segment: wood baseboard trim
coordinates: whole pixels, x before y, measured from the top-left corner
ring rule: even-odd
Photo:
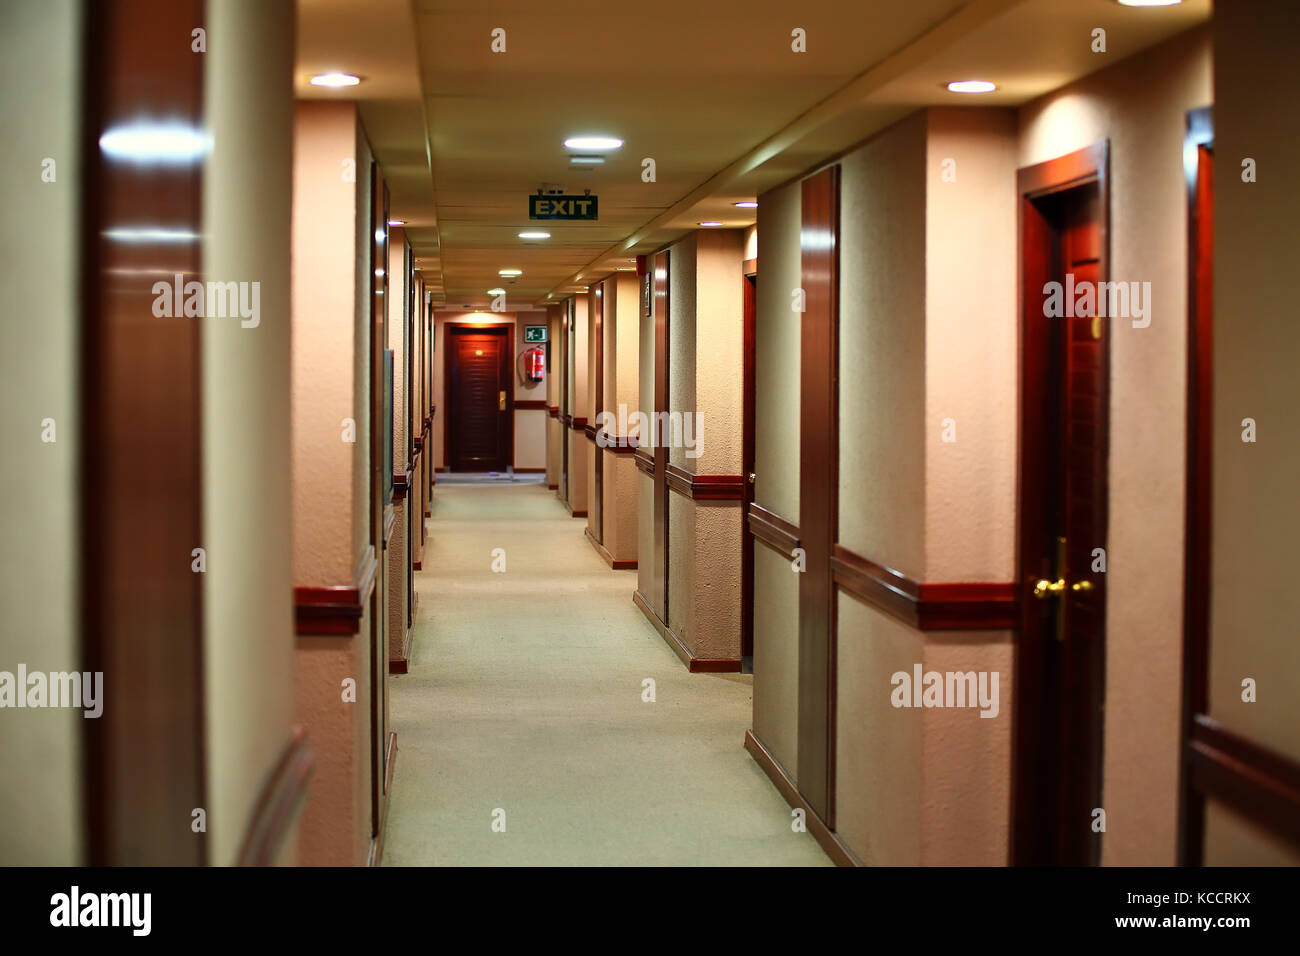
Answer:
[[[390,732],[388,736],[385,781],[383,791],[383,804],[380,818],[383,822],[378,833],[371,840],[367,866],[374,867],[381,866],[387,826],[387,812],[391,794],[391,788],[397,751],[396,740],[396,732]]]
[[[583,509],[571,511],[571,517],[576,518],[580,518],[584,519],[588,517],[588,510]]]
[[[738,658],[701,658],[695,657],[670,627],[660,619],[638,589],[633,591],[633,602],[683,663],[690,673],[739,673],[742,668],[742,661]]]
[[[413,570],[419,571],[422,570],[422,561],[413,561]]]
[[[409,663],[412,638],[412,630],[408,627],[405,631],[400,652],[397,657],[390,657],[388,663],[388,670],[390,674],[406,674],[409,670]]]
[[[558,491],[558,484],[548,484],[546,489],[551,490]]]
[[[1015,584],[998,582],[918,583],[897,571],[880,565],[836,543],[830,560],[832,579],[836,586],[859,601],[891,615],[919,630],[1010,630],[1019,626]]]
[[[745,730],[744,748],[765,773],[791,808],[803,810],[808,831],[837,866],[848,867],[864,865],[824,822],[804,799],[784,769],[769,751],[753,734],[751,730]]]
[[[317,587],[294,587],[295,617],[295,633],[300,636],[311,635],[346,636],[355,635],[359,632],[360,622],[375,586],[378,563],[373,546],[368,546],[358,569],[356,583],[352,585]]]
[[[635,560],[615,559],[609,551],[604,547],[603,543],[597,540],[589,527],[584,529],[584,535],[609,567],[614,570],[635,570],[639,563]]]
[[[544,400],[524,400],[516,399],[513,403],[513,408],[518,411],[533,410],[549,411],[549,404]]]
[[[314,769],[314,759],[307,747],[305,729],[300,725],[293,727],[291,736],[273,770],[266,780],[248,825],[237,861],[239,866],[268,866],[273,864],[280,853],[307,796],[307,783]]]

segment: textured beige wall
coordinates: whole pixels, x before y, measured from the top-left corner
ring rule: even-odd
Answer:
[[[1186,199],[1182,155],[1186,111],[1211,103],[1211,47],[1208,29],[1198,29],[1181,35],[1021,108],[1020,166],[1041,162],[1108,138],[1111,146],[1111,279],[1152,282],[1151,326],[1137,330],[1124,322],[1112,322],[1111,363],[1105,761],[1103,803],[1109,815],[1102,862],[1113,865],[1174,863],[1175,853],[1181,678],[1184,520],[1187,285]],[[1251,377],[1267,382],[1252,358]],[[1228,553],[1222,539],[1215,541],[1216,556]]]
[[[924,436],[933,423],[925,422],[926,343],[926,117],[922,111],[904,120],[841,159],[840,286],[840,396],[839,542],[856,552],[918,580],[924,576],[925,481]]]
[[[371,836],[370,695],[370,672],[368,644],[371,616],[368,609],[360,621],[360,634],[350,637],[309,636],[298,639],[297,666],[297,691],[300,718],[312,735],[315,765],[301,819],[298,864],[308,866],[359,866],[367,863]],[[343,701],[343,682],[354,679],[356,702]]]
[[[79,671],[77,520],[83,492],[94,507],[94,482],[84,482],[78,466],[78,244],[80,236],[80,66],[82,62],[82,4],[71,0],[22,0],[0,5],[0,73],[7,94],[0,101],[6,174],[0,184],[5,213],[0,230],[0,268],[6,300],[6,318],[0,325],[0,350],[7,358],[0,381],[0,431],[5,451],[0,457],[0,486],[8,503],[0,562],[0,595],[5,609],[0,627],[0,668],[14,673],[20,661],[33,671]],[[80,745],[84,717],[77,710],[48,708],[5,710],[0,721],[0,863],[8,865],[76,865],[83,862]],[[41,182],[43,158],[56,160],[56,182]],[[42,442],[42,420],[55,419],[56,442]]]
[[[342,102],[297,102],[294,123],[292,322],[293,567],[295,584],[325,586],[351,583],[358,551],[353,529],[354,501],[364,497],[366,463],[368,458],[366,405],[355,402],[362,384],[357,381],[358,304],[357,275],[356,230],[366,227],[356,214],[369,187],[357,151],[358,124],[354,105]],[[349,417],[356,422],[356,444],[343,441],[342,421]],[[356,161],[356,183],[346,182],[343,175],[343,160]]]
[[[757,284],[756,323],[756,373],[755,502],[797,525],[799,520],[800,372],[800,325],[797,314],[791,311],[792,291],[801,285],[800,231],[801,227],[801,188],[798,181],[762,194],[758,211],[758,233],[760,272]]]
[[[1300,61],[1296,57],[1297,6],[1248,1],[1216,8],[1216,123],[1214,323],[1213,502],[1209,683],[1211,716],[1231,730],[1300,761],[1300,642],[1295,638],[1300,599],[1293,572],[1300,532],[1300,396],[1295,369],[1300,365],[1295,312],[1296,230],[1300,209],[1294,170],[1300,139],[1292,106],[1300,89]],[[1207,862],[1248,862],[1247,854],[1212,847],[1207,839]],[[1257,160],[1257,183],[1243,183],[1241,162],[1246,156]],[[1242,680],[1257,681],[1256,703],[1242,702]],[[1241,441],[1245,417],[1256,421],[1257,442]]]
[[[232,320],[202,320],[203,543],[210,558],[204,582],[204,659],[206,762],[209,858],[214,864],[234,864],[263,790],[290,739],[294,713],[293,560],[290,489],[290,274],[294,109],[292,83],[294,12],[292,5],[233,0],[213,6],[207,21],[210,47],[205,59],[205,116],[215,144],[203,178],[204,274],[210,281],[260,282],[260,323],[252,329]]]
[[[629,416],[638,409],[639,286],[635,274],[623,272],[613,275],[603,283],[605,302],[603,323],[605,331],[604,364],[605,408],[617,419],[620,403],[626,405]],[[629,454],[605,452],[603,470],[603,544],[615,560],[626,561],[637,560],[638,472]],[[617,430],[617,423],[610,432]]]
[[[404,230],[394,226],[390,231],[387,271],[389,282],[387,296],[388,348],[393,352],[393,441],[391,471],[393,475],[404,474],[408,463],[408,437],[412,429],[413,403],[407,386],[408,350],[419,346],[411,341],[408,330],[408,276],[406,270],[406,242]],[[393,500],[395,523],[382,560],[386,578],[386,608],[387,652],[389,658],[401,658],[407,649],[408,617],[407,562],[414,559],[408,551],[408,512],[411,507],[419,507],[418,484],[412,474],[412,485],[404,498]]]
[[[925,581],[1009,581],[1014,578],[1018,392],[1017,234],[1015,189],[1016,117],[1012,110],[984,109],[927,110],[925,238],[925,566]],[[954,423],[956,442],[942,441],[945,419]],[[956,182],[943,180],[944,161],[952,159]]]
[[[796,524],[799,518],[800,324],[791,307],[791,291],[801,285],[801,193],[798,181],[764,193],[760,198],[756,236],[760,272],[757,284],[755,347],[756,401],[755,444],[755,503]],[[763,544],[754,543],[753,731],[794,780],[797,767],[798,608],[798,577],[791,564]]]

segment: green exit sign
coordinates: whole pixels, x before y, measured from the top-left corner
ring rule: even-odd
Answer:
[[[531,194],[529,198],[529,218],[535,220],[598,220],[598,197],[594,195],[547,195]]]
[[[547,326],[526,326],[524,332],[524,342],[547,342]]]

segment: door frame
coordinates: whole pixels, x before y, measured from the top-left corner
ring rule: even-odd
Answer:
[[[1026,507],[1026,502],[1040,500],[1044,492],[1044,458],[1048,417],[1043,400],[1050,383],[1049,338],[1043,331],[1041,307],[1043,275],[1054,275],[1054,263],[1037,262],[1032,270],[1026,264],[1031,248],[1041,247],[1040,237],[1027,237],[1026,232],[1036,228],[1025,215],[1037,200],[1095,183],[1098,190],[1099,246],[1098,283],[1109,281],[1110,265],[1109,141],[1104,140],[1065,155],[1017,170],[1017,266],[1019,274],[1019,405],[1016,517],[1016,586],[1020,618],[1015,646],[1010,861],[1016,865],[1037,860],[1037,836],[1043,832],[1063,833],[1064,821],[1055,815],[1056,806],[1046,807],[1036,797],[1035,778],[1041,755],[1056,745],[1043,731],[1041,715],[1048,705],[1041,676],[1047,666],[1043,643],[1026,638],[1038,629],[1029,615],[1037,613],[1039,603],[1032,594],[1037,575],[1026,566],[1030,555],[1038,551],[1043,533],[1039,522]],[[1105,411],[1106,459],[1109,464],[1110,403],[1109,384],[1111,338],[1109,324],[1103,325],[1101,404]],[[1099,863],[1100,835],[1089,836],[1089,862]],[[1104,699],[1105,618],[1102,614],[1102,685],[1094,690]],[[1108,523],[1110,489],[1107,481],[1103,492]],[[1099,741],[1099,763],[1104,763],[1104,735]],[[1096,770],[1098,789],[1102,785],[1100,765]],[[1060,412],[1051,406],[1051,418]]]
[[[591,423],[599,436],[601,416],[604,403],[603,340],[605,285],[603,281],[595,284],[589,301],[591,339],[590,345],[594,354],[594,366],[592,378],[593,398],[593,412]],[[590,490],[589,513],[592,517],[591,526],[597,543],[603,544],[603,449],[600,441],[593,441],[591,447],[593,456],[593,486]]]
[[[499,329],[507,341],[501,355],[501,367],[507,381],[505,414],[506,468],[512,470],[514,461],[514,369],[515,327],[513,322],[445,322],[444,326],[446,333],[444,364],[445,395],[444,460],[448,472],[453,472],[452,439],[457,413],[455,405],[452,371],[455,360],[453,336],[475,332],[490,332],[497,335]]]
[[[741,659],[752,658],[753,646],[754,538],[747,530],[747,517],[755,496],[756,378],[757,258],[743,262],[743,299],[742,472],[744,476],[743,487],[741,545],[742,582]]]
[[[654,457],[652,593],[650,598],[658,604],[654,608],[665,627],[669,627],[669,580],[670,558],[669,520],[670,498],[667,476],[670,450],[663,440],[663,434],[652,434]],[[671,253],[668,247],[651,255],[652,315],[654,339],[654,412],[668,412],[670,403],[670,380],[671,316],[670,307]]]
[[[1189,111],[1183,148],[1188,210],[1188,282],[1186,515],[1184,584],[1183,689],[1180,742],[1178,863],[1185,866],[1203,865],[1205,795],[1193,782],[1190,751],[1196,717],[1208,713],[1208,677],[1212,464],[1212,329],[1213,209],[1210,224],[1202,224],[1200,149],[1214,153],[1214,131],[1212,106]],[[1211,204],[1213,183],[1208,184]],[[1204,251],[1203,240],[1210,246]]]

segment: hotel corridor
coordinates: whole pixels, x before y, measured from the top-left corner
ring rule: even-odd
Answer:
[[[629,599],[636,572],[610,570],[584,538],[581,525],[541,483],[437,484],[424,567],[415,577],[419,596],[410,672],[391,681],[391,716],[399,745],[383,863],[387,865],[831,865],[811,835],[793,832],[791,810],[741,745],[752,707],[752,675],[689,673]],[[504,549],[505,571],[493,572],[494,549]],[[493,812],[505,810],[505,832],[493,831]],[[654,702],[643,701],[645,680],[654,680]]]

